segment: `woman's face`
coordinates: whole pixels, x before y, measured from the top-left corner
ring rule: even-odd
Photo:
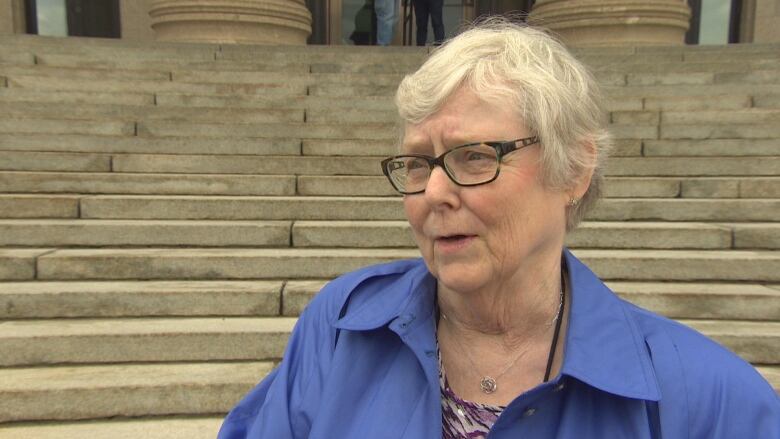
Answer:
[[[539,179],[540,146],[536,144],[513,152],[503,158],[498,178],[490,183],[473,187],[460,187],[450,180],[440,167],[433,170],[424,193],[404,196],[404,208],[422,255],[431,273],[448,289],[467,292],[506,283],[528,269],[541,268],[537,264],[552,257],[559,258],[565,232],[565,209],[570,195],[545,189]],[[451,97],[439,111],[421,123],[407,125],[402,147],[404,153],[414,153],[437,156],[454,147],[472,142],[510,140],[527,137],[531,135],[517,115],[506,106],[490,104],[481,100],[470,90],[462,88]]]

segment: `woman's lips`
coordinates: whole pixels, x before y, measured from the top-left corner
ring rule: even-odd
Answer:
[[[475,237],[475,235],[452,235],[448,236],[444,236],[434,239],[435,249],[442,253],[453,253],[463,249],[471,243]]]

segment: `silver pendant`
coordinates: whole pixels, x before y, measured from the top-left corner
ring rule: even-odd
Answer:
[[[487,394],[493,394],[497,389],[497,384],[495,380],[488,376],[486,376],[481,379],[480,386],[482,391]]]

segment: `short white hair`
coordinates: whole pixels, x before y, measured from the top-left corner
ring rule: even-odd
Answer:
[[[603,163],[611,148],[611,139],[606,128],[608,122],[599,87],[588,69],[571,55],[561,43],[543,31],[526,25],[516,24],[502,17],[491,17],[458,35],[436,50],[419,69],[402,80],[396,94],[396,103],[403,125],[419,123],[438,111],[452,94],[462,87],[468,87],[486,102],[506,103],[516,108],[519,120],[540,140],[542,153],[540,162],[542,184],[551,189],[564,191],[572,189],[583,175],[592,169],[593,175],[589,188],[580,201],[567,209],[567,230],[573,229],[601,195],[603,180]]]

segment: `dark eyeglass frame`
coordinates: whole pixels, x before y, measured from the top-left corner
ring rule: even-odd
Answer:
[[[390,162],[399,158],[408,157],[413,157],[423,159],[427,162],[431,174],[436,166],[441,167],[450,180],[459,186],[466,187],[472,187],[490,183],[496,179],[500,172],[500,165],[503,157],[510,153],[529,146],[536,144],[540,142],[538,136],[529,137],[506,141],[494,141],[478,142],[460,145],[445,152],[437,157],[431,157],[426,155],[416,154],[406,154],[393,156],[382,160],[381,164],[383,173],[388,179],[395,190],[404,195],[411,195],[425,192],[425,187],[421,190],[412,192],[404,191],[397,187],[391,176],[388,167]],[[449,154],[463,148],[476,146],[483,144],[495,148],[497,162],[496,171],[492,178],[482,182],[465,184],[458,182],[444,163],[444,158]]]

